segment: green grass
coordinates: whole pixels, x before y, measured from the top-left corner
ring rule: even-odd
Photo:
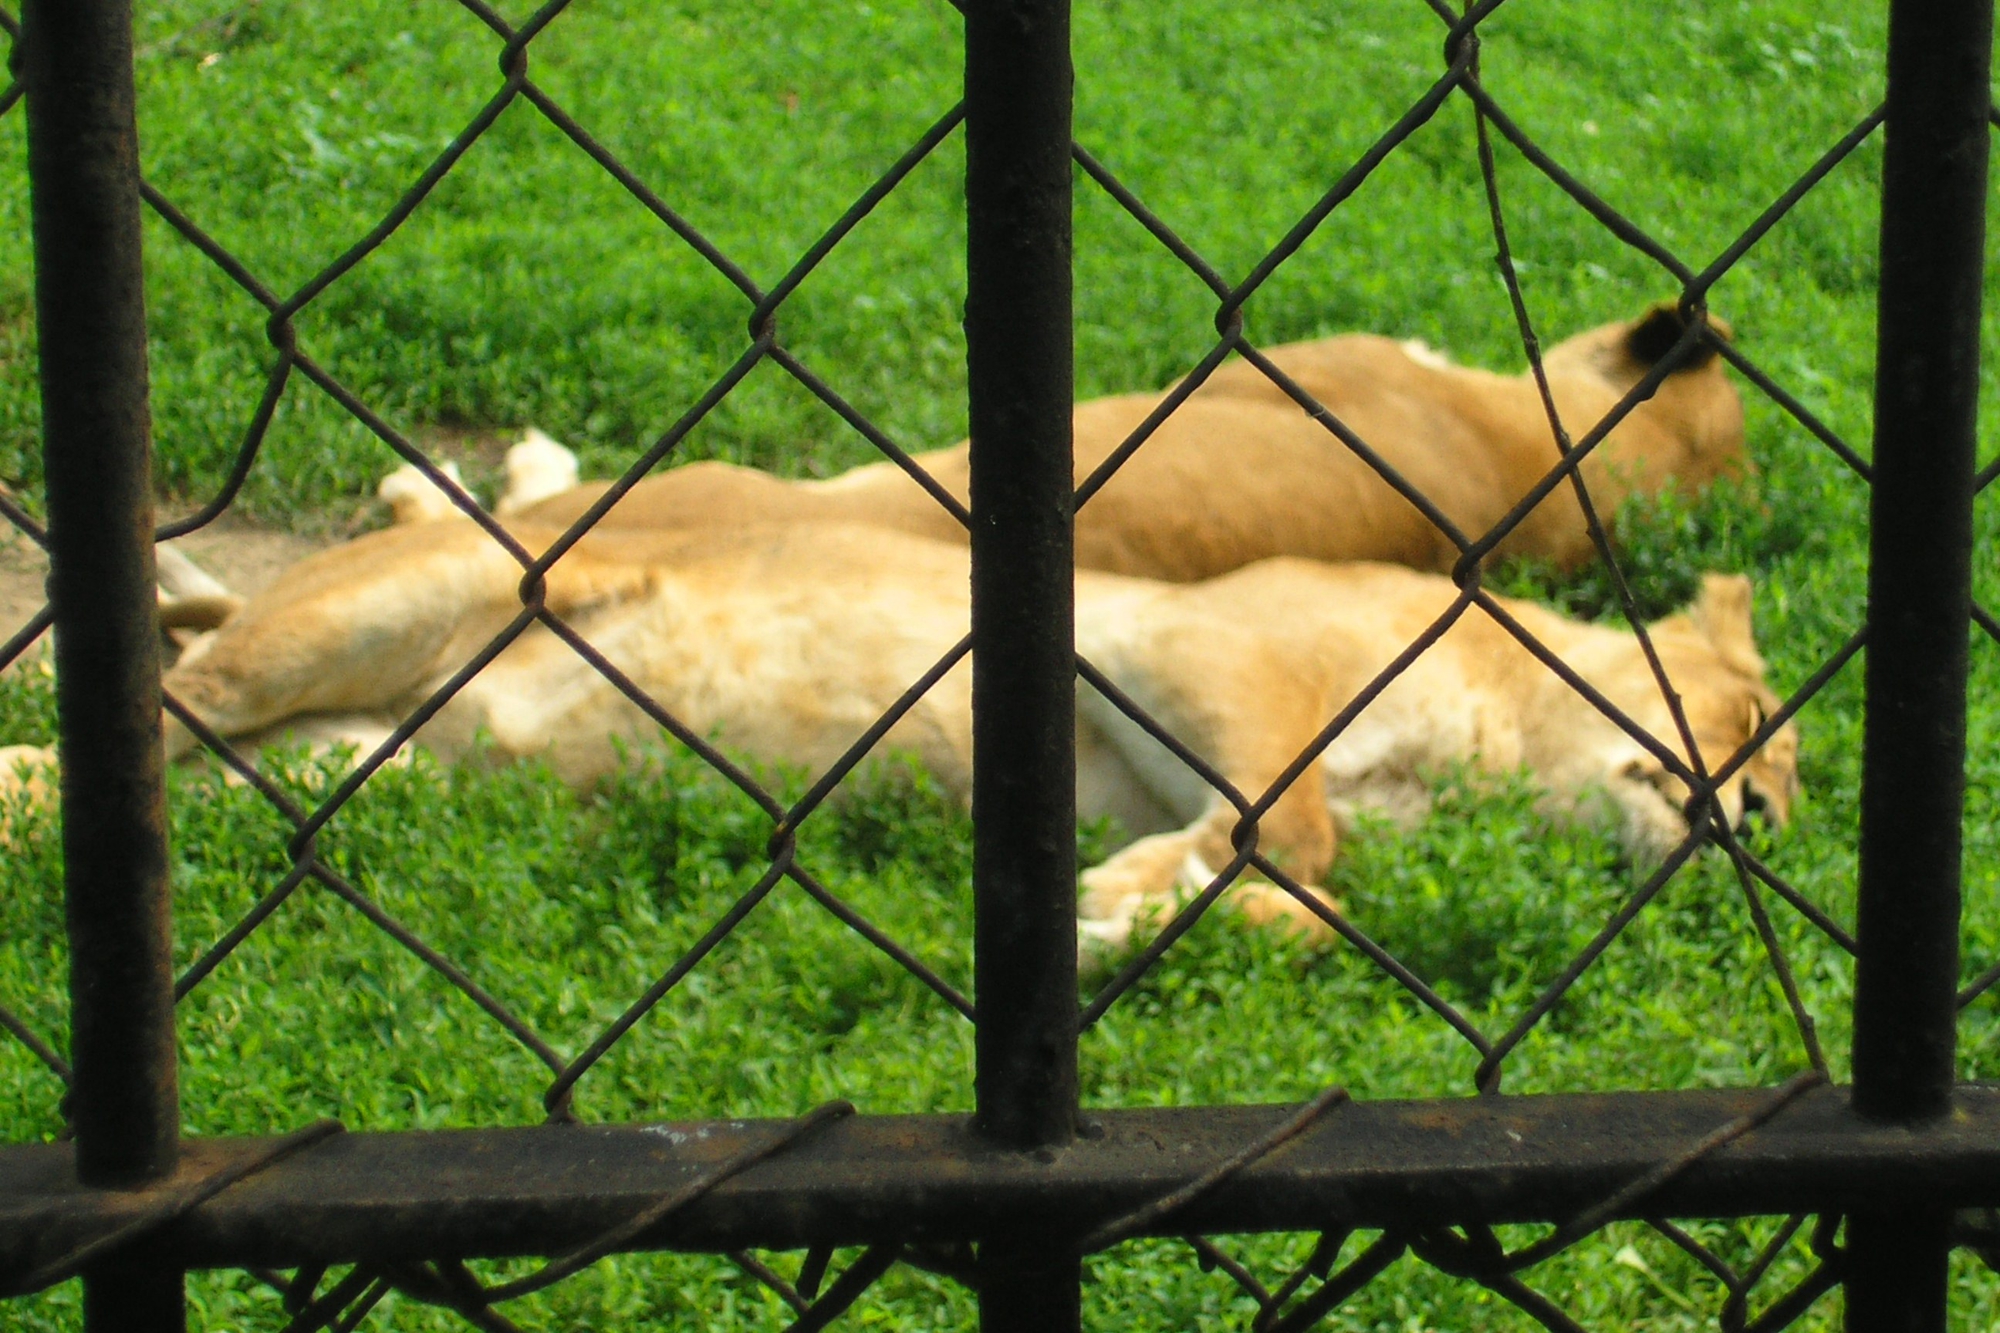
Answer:
[[[744,350],[749,304],[524,104],[515,104],[394,237],[299,316],[300,345],[399,429],[492,465],[479,442],[534,422],[578,446],[594,473],[623,467]],[[565,1052],[577,1052],[759,875],[768,829],[750,805],[682,756],[658,754],[590,800],[534,767],[386,770],[326,832],[322,854]],[[534,46],[534,78],[766,287],[957,96],[957,17],[935,0],[827,6],[598,1],[564,14]],[[445,2],[144,4],[138,34],[146,174],[280,293],[294,289],[366,231],[498,86],[491,34]],[[1644,18],[1616,4],[1513,0],[1489,26],[1483,64],[1492,90],[1560,161],[1699,267],[1880,97],[1880,19],[1799,3],[1694,2]],[[1243,274],[1438,73],[1441,29],[1416,0],[1290,4],[1095,1],[1077,9],[1078,137],[1227,276]],[[332,1114],[356,1130],[537,1121],[545,1070],[482,1013],[334,896],[304,888],[183,1005],[183,1100],[189,1133],[271,1132]],[[971,1030],[948,1006],[787,885],[579,1085],[577,1111],[588,1120],[792,1113],[837,1095],[870,1112],[967,1110]],[[1476,1053],[1351,949],[1319,952],[1218,919],[1204,924],[1084,1039],[1084,1093],[1090,1106],[1296,1100],[1338,1081],[1369,1098],[1470,1094]],[[1364,822],[1332,877],[1352,916],[1489,1032],[1503,1031],[1635,885],[1635,872],[1599,832],[1547,823],[1521,784],[1439,774],[1434,816],[1412,833]],[[1680,874],[1507,1063],[1508,1091],[1769,1084],[1804,1066],[1803,1048],[1732,874],[1712,855]],[[1462,103],[1448,104],[1250,302],[1249,333],[1264,343],[1358,328],[1425,338],[1476,364],[1519,365]],[[1646,614],[1672,607],[1707,567],[1753,574],[1761,641],[1780,689],[1795,687],[1859,625],[1865,584],[1865,488],[1778,408],[1749,396],[1754,480],[1626,512],[1620,526]],[[961,139],[954,135],[800,289],[781,315],[786,345],[903,443],[946,444],[963,432]],[[1862,149],[1748,255],[1711,298],[1749,355],[1864,450],[1871,402],[1877,140]],[[155,219],[147,231],[160,485],[172,502],[201,497],[224,475],[272,361],[261,310]],[[956,985],[969,987],[968,826],[924,777],[890,765],[870,773],[802,832],[802,862]],[[1078,387],[1086,394],[1162,384],[1211,345],[1213,298],[1087,181],[1077,202]],[[1671,285],[1502,146],[1500,178],[1531,312],[1549,338],[1632,311]],[[193,770],[173,778],[177,958],[189,962],[284,874],[284,828],[255,795]],[[718,1259],[660,1255],[611,1260],[511,1313],[534,1328],[782,1326],[777,1303]],[[1801,717],[1806,803],[1758,851],[1835,918],[1851,922],[1862,679],[1852,665]],[[244,502],[265,520],[317,531],[348,526],[392,455],[313,387],[293,378]],[[1714,1283],[1650,1232],[1622,1226],[1530,1275],[1589,1327],[1692,1330],[1721,1305]],[[0,862],[0,1001],[58,1040],[66,1027],[57,858],[48,821],[17,814],[18,850]],[[33,503],[39,482],[21,115],[0,125],[0,478]],[[768,366],[695,432],[684,449],[811,475],[860,462],[867,444]],[[1090,1261],[1087,1313],[1095,1327],[1241,1328],[1245,1303],[1172,1242],[1139,1242]],[[2000,956],[1996,646],[1976,644],[1967,829],[1966,974]],[[1405,1260],[1330,1321],[1351,1330],[1527,1328],[1483,1292]],[[1837,1075],[1846,1069],[1851,963],[1788,907],[1771,912]],[[905,1329],[970,1327],[971,1301],[947,1282],[899,1268],[848,1320]],[[54,1136],[59,1088],[17,1045],[0,1042],[0,1139]],[[194,1278],[199,1328],[280,1328],[276,1301],[244,1276]],[[0,675],[0,741],[46,740],[52,720],[45,677]],[[1499,582],[1597,616],[1613,602],[1606,578],[1515,568]],[[2000,1026],[1987,999],[1960,1026],[1963,1075],[2000,1077]],[[13,1327],[75,1328],[75,1286],[8,1307]],[[1305,1258],[1310,1237],[1227,1240],[1268,1278]],[[1990,1326],[2000,1287],[1965,1267],[1953,1290],[1960,1325]],[[1743,1260],[1772,1224],[1710,1224],[1704,1239]],[[300,794],[325,790],[326,771],[298,755],[274,765]],[[406,1302],[371,1327],[452,1327]],[[1982,553],[2000,536],[1991,498],[1978,517]],[[2000,583],[1986,558],[1977,579],[1991,605]],[[1774,1283],[1808,1263],[1796,1242]],[[1837,1326],[1829,1299],[1802,1326]]]

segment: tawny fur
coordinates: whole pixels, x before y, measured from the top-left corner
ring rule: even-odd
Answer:
[[[572,452],[538,429],[529,427],[521,440],[508,450],[505,460],[506,488],[494,507],[496,513],[505,516],[517,514],[549,498],[566,493],[579,485],[578,462]]]
[[[1290,554],[1331,561],[1380,560],[1443,572],[1460,554],[1442,530],[1254,365],[1227,362],[1174,411],[1077,514],[1076,557],[1080,567],[1179,581],[1210,577],[1266,557]],[[1353,334],[1271,348],[1267,357],[1473,540],[1501,521],[1557,463],[1559,454],[1538,387],[1528,374],[1506,376],[1452,365],[1434,352],[1378,336]],[[763,521],[860,522],[950,541],[965,540],[959,524],[900,468],[884,460],[824,481],[793,481],[719,461],[674,467],[638,484],[602,520],[607,527],[716,529]],[[1607,519],[1630,494],[1655,494],[1671,483],[1690,493],[1742,467],[1742,406],[1718,358],[1705,345],[1622,420],[1580,465],[1595,507]],[[1685,326],[1669,307],[1571,337],[1545,354],[1549,391],[1571,439],[1582,441],[1673,345]],[[1593,551],[1584,516],[1570,484],[1559,484],[1496,548],[1501,556],[1533,556],[1574,567]],[[1081,402],[1074,411],[1075,467],[1079,484],[1127,440],[1167,396],[1142,392]],[[592,482],[519,510],[523,520],[565,527],[603,494],[606,483]],[[922,469],[962,503],[967,497],[967,444],[916,455]]]
[[[689,728],[759,758],[824,770],[967,630],[969,569],[963,548],[853,525],[764,525],[729,531],[610,532],[586,537],[548,572],[546,604]],[[1373,677],[1455,602],[1448,580],[1384,564],[1332,565],[1281,557],[1202,583],[1179,585],[1097,573],[1077,577],[1077,647],[1092,663],[1254,800]],[[189,652],[167,677],[167,687],[222,735],[260,739],[298,718],[381,730],[410,711],[520,613],[521,567],[472,524],[453,521],[394,527],[306,559]],[[1615,727],[1477,607],[1469,609],[1272,803],[1259,826],[1259,848],[1304,885],[1320,879],[1335,852],[1343,807],[1406,807],[1435,768],[1457,762],[1528,771],[1561,802],[1597,807],[1639,852],[1656,855],[1684,835],[1685,790],[1656,755]],[[1085,935],[1111,945],[1230,859],[1235,812],[1094,692],[1079,690],[1079,799],[1083,815],[1115,814],[1139,840],[1083,876]],[[658,727],[549,629],[533,626],[460,691],[416,737],[442,755],[541,756],[571,783],[590,784],[618,763],[622,744],[653,740]],[[1693,611],[1657,623],[1652,634],[1709,768],[1728,761],[1775,706],[1751,637],[1747,580],[1711,577]],[[1501,603],[1526,629],[1675,752],[1677,732],[1631,633],[1574,623],[1527,602]],[[961,794],[970,782],[969,670],[963,663],[944,677],[884,738],[882,750],[911,752]],[[1796,735],[1787,726],[1733,774],[1720,796],[1732,822],[1753,802],[1782,822],[1795,792]],[[1268,884],[1246,883],[1235,894],[1249,915],[1326,931],[1322,915]],[[554,541],[557,530],[520,524],[513,531],[532,550]],[[192,738],[169,721],[169,753],[186,751]]]
[[[456,516],[460,512],[450,497],[414,464],[405,464],[378,482],[377,497],[390,506],[393,522],[400,524],[433,521]],[[439,471],[463,491],[463,481],[456,463],[447,461],[439,465]]]

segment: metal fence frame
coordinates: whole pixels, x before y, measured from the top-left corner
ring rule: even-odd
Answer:
[[[1541,154],[1478,84],[1478,26],[1502,1],[1433,6],[1445,27],[1446,75],[1246,281],[1227,284],[1071,139],[1067,0],[965,0],[969,346],[974,594],[976,1116],[872,1117],[837,1104],[792,1122],[720,1122],[680,1149],[630,1126],[502,1129],[179,1141],[167,887],[140,217],[149,203],[268,306],[279,364],[231,485],[181,532],[220,513],[247,470],[285,376],[298,369],[340,396],[292,340],[289,318],[407,215],[408,208],[291,299],[278,300],[138,176],[129,0],[28,0],[18,44],[28,111],[53,604],[6,647],[8,661],[52,623],[56,631],[72,1003],[71,1145],[0,1146],[0,1283],[23,1292],[81,1272],[89,1330],[183,1328],[182,1271],[203,1266],[282,1267],[295,1328],[350,1327],[391,1287],[457,1309],[478,1327],[510,1327],[494,1306],[623,1248],[810,1248],[797,1283],[762,1272],[799,1310],[798,1329],[824,1327],[900,1258],[977,1287],[983,1327],[998,1331],[1078,1327],[1080,1255],[1135,1234],[1184,1236],[1259,1299],[1261,1329],[1305,1329],[1406,1251],[1485,1285],[1553,1330],[1576,1326],[1515,1274],[1613,1219],[1816,1213],[1817,1272],[1748,1321],[1743,1299],[1758,1277],[1703,1259],[1733,1295],[1728,1327],[1780,1328],[1841,1282],[1854,1331],[1942,1329],[1949,1249],[2000,1240],[1953,1210],[2000,1204],[2000,1090],[1954,1083],[1957,944],[1968,625],[2000,632],[1970,598],[1972,498],[1994,471],[1974,473],[1992,0],[1892,0],[1887,101],[1706,271],[1690,271]],[[1701,321],[1708,285],[1878,123],[1886,128],[1876,422],[1872,482],[1870,625],[1765,728],[1766,737],[1868,639],[1853,1088],[1806,1075],[1774,1090],[1503,1097],[1350,1106],[1336,1089],[1303,1108],[1078,1111],[1076,996],[1071,512],[1104,478],[1071,493],[1070,211],[1072,162],[1122,202],[1217,291],[1221,340],[1169,407],[1234,350],[1286,383],[1240,336],[1240,303],[1393,148],[1456,90],[1474,102],[1502,261],[1532,360],[1535,343],[1512,275],[1487,133],[1495,128],[1624,239],[1680,275],[1690,326],[1667,368],[1705,339],[1836,448],[1838,441]],[[503,92],[406,199],[409,209],[513,97],[562,115],[527,78],[527,47],[564,0],[514,29],[476,0],[461,0],[502,37]],[[1334,1243],[1274,1291],[1239,1269],[1200,1232],[1318,1230]],[[698,411],[776,347],[773,313],[800,276],[960,118],[955,110],[770,294],[751,285],[753,352]],[[559,1255],[534,1277],[482,1289],[464,1258]],[[691,243],[706,244],[575,125],[557,123]],[[1499,536],[1460,535],[1462,607],[1478,601],[1479,562]],[[1514,1220],[1557,1223],[1543,1240],[1509,1255],[1489,1227]],[[555,554],[524,558],[523,619],[551,624],[536,585]],[[1571,443],[1527,506],[1567,479],[1607,426]],[[1338,1270],[1339,1243],[1354,1227],[1385,1228],[1378,1242]],[[870,1247],[820,1292],[832,1246]],[[1253,852],[1257,802],[1246,798],[1245,864],[1279,875]],[[627,474],[633,482],[679,442],[679,426]],[[350,403],[386,440],[429,469],[407,441]],[[293,845],[305,875],[317,816]],[[322,1292],[327,1265],[360,1265]]]

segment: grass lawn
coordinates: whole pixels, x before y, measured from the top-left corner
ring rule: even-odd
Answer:
[[[515,102],[397,232],[298,315],[299,347],[390,424],[491,482],[499,442],[531,421],[579,448],[591,474],[623,468],[743,353],[750,302],[527,103]],[[660,752],[594,800],[576,797],[536,767],[385,770],[321,837],[322,856],[567,1054],[579,1051],[762,873],[767,821],[688,757]],[[765,289],[956,100],[958,16],[940,0],[831,5],[584,0],[534,42],[532,77],[601,143]],[[298,289],[368,231],[499,88],[496,38],[446,0],[153,0],[139,12],[142,158],[147,178],[281,296]],[[1880,99],[1881,19],[1797,1],[1694,0],[1643,16],[1603,0],[1512,0],[1487,26],[1482,68],[1493,94],[1564,166],[1699,269]],[[1439,74],[1442,27],[1420,1],[1083,0],[1076,11],[1077,137],[1225,276],[1243,275]],[[331,1114],[355,1130],[537,1122],[547,1071],[527,1049],[339,898],[305,887],[183,1002],[183,1103],[190,1134],[280,1131]],[[799,891],[782,887],[578,1085],[577,1113],[588,1120],[790,1114],[837,1095],[872,1113],[970,1107],[970,1025]],[[1299,1100],[1334,1082],[1368,1098],[1471,1094],[1477,1052],[1353,950],[1316,952],[1217,917],[1203,924],[1083,1040],[1089,1106]],[[1503,1033],[1639,882],[1606,835],[1547,824],[1519,784],[1441,773],[1432,818],[1413,834],[1365,823],[1332,876],[1353,917],[1492,1034]],[[1728,863],[1709,854],[1680,873],[1507,1062],[1509,1092],[1772,1084],[1806,1066],[1806,1047]],[[1250,301],[1247,331],[1265,344],[1358,328],[1425,339],[1472,363],[1517,369],[1521,352],[1494,260],[1467,103],[1450,101]],[[1705,567],[1749,571],[1774,685],[1795,688],[1851,635],[1864,613],[1866,487],[1788,414],[1747,393],[1754,481],[1624,516],[1631,566],[1647,604],[1665,610]],[[931,447],[963,433],[961,137],[952,135],[807,278],[780,314],[785,345],[900,443]],[[1710,299],[1754,361],[1865,454],[1871,401],[1879,136],[1862,147],[1720,282]],[[196,503],[226,475],[273,364],[263,309],[156,217],[147,231],[159,483],[169,507]],[[970,987],[969,827],[924,777],[891,764],[865,773],[803,832],[802,863],[955,985]],[[1077,207],[1078,388],[1088,394],[1164,384],[1212,345],[1213,297],[1104,193],[1080,180]],[[1503,145],[1499,176],[1531,314],[1549,341],[1671,293],[1673,284]],[[177,956],[191,962],[285,875],[285,826],[255,793],[192,770],[173,775]],[[720,1258],[616,1258],[508,1312],[531,1328],[775,1328],[789,1318],[777,1300]],[[367,495],[394,455],[317,388],[291,378],[241,504],[263,522],[324,534],[374,520]],[[1759,835],[1755,850],[1832,918],[1851,925],[1862,680],[1854,662],[1802,714],[1804,803],[1790,829]],[[1528,1279],[1592,1329],[1710,1328],[1725,1293],[1655,1232],[1624,1224],[1530,1272]],[[0,1002],[60,1044],[67,1001],[53,825],[17,816],[18,851],[0,861]],[[27,201],[19,110],[0,126],[0,478],[33,507],[39,482]],[[866,459],[870,446],[779,370],[764,365],[689,437],[681,452],[821,475]],[[1085,1307],[1093,1328],[1242,1328],[1251,1305],[1177,1242],[1136,1242],[1091,1260]],[[2000,958],[2000,646],[1975,644],[1967,825],[1966,976]],[[1535,1325],[1482,1291],[1405,1259],[1327,1321],[1338,1330],[1515,1330]],[[1852,960],[1795,909],[1765,898],[1833,1071],[1845,1078]],[[847,1321],[922,1331],[972,1326],[972,1299],[946,1280],[898,1268]],[[60,1086],[20,1045],[0,1041],[0,1139],[53,1137]],[[191,1278],[198,1328],[281,1329],[278,1299],[243,1274]],[[0,677],[0,742],[49,737],[49,683],[31,667]],[[1988,997],[1961,1020],[1962,1075],[2000,1078],[2000,1026]],[[1601,613],[1604,579],[1512,569],[1507,584]],[[1993,1326],[2000,1283],[1959,1259],[1954,1326]],[[1222,1242],[1274,1283],[1314,1241],[1285,1235]],[[8,1328],[77,1328],[75,1284],[0,1313]],[[1740,1267],[1777,1227],[1769,1220],[1696,1229]],[[2000,605],[1993,497],[1980,507],[1979,595]],[[367,1328],[456,1328],[455,1318],[392,1299]],[[294,754],[271,771],[301,797],[328,788],[325,764]],[[1801,1235],[1756,1298],[1766,1303],[1812,1264]],[[1838,1328],[1838,1298],[1826,1298],[1798,1327]]]

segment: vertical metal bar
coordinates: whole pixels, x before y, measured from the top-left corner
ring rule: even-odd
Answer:
[[[1993,0],[1893,0],[1890,17],[1874,452],[1854,1054],[1854,1107],[1871,1118],[1913,1122],[1947,1113],[1954,1081],[1963,778],[1980,310],[1983,274]],[[1850,1221],[1846,1327],[1856,1333],[1944,1329],[1945,1220],[1914,1202],[1908,1214],[1856,1217]]]
[[[115,1259],[86,1267],[83,1277],[84,1328],[91,1333],[184,1333],[186,1324],[183,1276],[180,1270]]]
[[[1870,1214],[1849,1218],[1846,1241],[1848,1257],[1845,1285],[1845,1328],[1852,1333],[1938,1333],[1947,1328],[1947,1305],[1950,1215],[1934,1211],[1903,1214]]]
[[[23,11],[22,61],[26,97],[61,749],[65,883],[71,962],[72,1117],[78,1175],[87,1185],[139,1187],[172,1173],[177,1160],[178,1126],[150,469],[150,436],[138,162],[129,0],[29,0]],[[85,1279],[86,1328],[151,1332],[185,1327],[180,1274],[125,1260],[94,1266]]]
[[[971,439],[975,948],[977,1126],[988,1139],[1010,1149],[1047,1152],[1074,1137],[1077,1101],[1073,583],[1071,252],[1071,70],[1068,0],[973,0],[965,6],[968,240],[967,332]],[[989,1330],[1058,1330],[1079,1327],[1079,1267],[1065,1236],[991,1236],[982,1244],[982,1326]]]

